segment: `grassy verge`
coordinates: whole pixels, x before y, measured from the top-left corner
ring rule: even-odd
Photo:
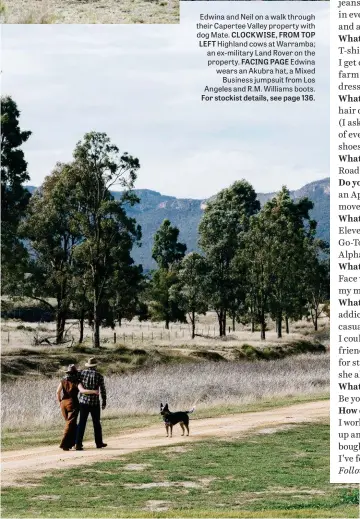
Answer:
[[[249,404],[235,405],[222,405],[204,409],[198,408],[195,414],[190,417],[195,420],[205,418],[224,416],[229,414],[253,412],[299,403],[317,400],[325,400],[329,398],[329,394],[324,393],[309,396],[303,395],[290,398],[267,399]],[[33,427],[25,430],[19,429],[3,429],[1,442],[3,451],[26,448],[46,446],[59,443],[62,431],[61,427],[52,427]],[[162,428],[162,422],[159,415],[121,416],[112,415],[114,416],[104,416],[102,420],[103,430],[105,438],[119,433],[157,424]],[[87,427],[85,440],[92,440],[92,431],[91,427]]]
[[[115,461],[104,462],[85,467],[56,472],[39,480],[23,482],[24,486],[4,489],[2,499],[3,517],[147,517],[204,517],[253,518],[257,517],[346,518],[358,517],[359,490],[353,487],[329,485],[329,424],[307,424],[271,434],[259,434],[246,439],[237,439],[194,443],[187,446],[153,449],[132,454]]]

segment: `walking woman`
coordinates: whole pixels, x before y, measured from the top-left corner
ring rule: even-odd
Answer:
[[[61,381],[57,389],[57,399],[60,405],[61,411],[66,422],[63,437],[60,446],[63,450],[67,451],[71,449],[75,444],[77,429],[77,419],[79,411],[78,393],[97,395],[99,394],[99,390],[85,390],[81,383],[79,383],[79,372],[74,364],[68,366],[65,376]]]

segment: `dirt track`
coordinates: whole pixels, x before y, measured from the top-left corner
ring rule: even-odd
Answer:
[[[317,401],[272,409],[265,411],[231,415],[224,417],[207,419],[191,420],[190,425],[190,436],[185,438],[180,435],[180,426],[175,426],[173,439],[165,438],[163,425],[150,427],[129,433],[125,433],[105,439],[108,444],[107,449],[96,449],[94,445],[88,442],[84,444],[85,451],[77,452],[73,451],[65,452],[60,450],[56,444],[46,447],[6,452],[2,454],[2,486],[16,485],[24,477],[34,477],[50,470],[82,465],[110,459],[136,451],[150,448],[197,441],[213,438],[230,438],[245,434],[255,429],[278,427],[285,424],[295,424],[323,419],[329,417],[329,401]]]

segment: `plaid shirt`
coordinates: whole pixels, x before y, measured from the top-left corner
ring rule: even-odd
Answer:
[[[80,372],[79,381],[83,384],[84,389],[93,390],[100,389],[101,397],[103,406],[106,405],[106,391],[105,387],[104,378],[96,369],[92,368],[88,368]],[[88,395],[79,393],[79,403],[83,404],[87,404],[92,406],[99,405],[100,401],[99,396],[94,394]]]

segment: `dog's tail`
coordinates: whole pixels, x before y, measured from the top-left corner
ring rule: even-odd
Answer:
[[[196,407],[194,406],[189,410],[185,412],[188,414],[193,413],[195,411]]]

